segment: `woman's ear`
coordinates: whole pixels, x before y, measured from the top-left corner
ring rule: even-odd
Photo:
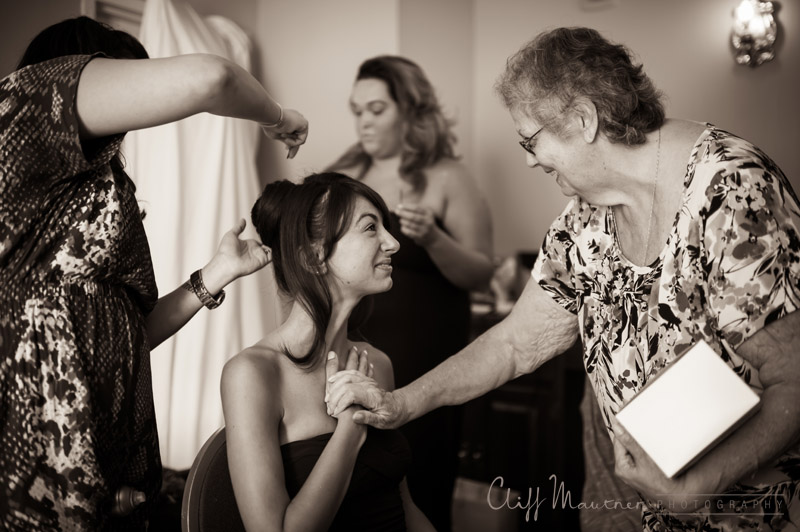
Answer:
[[[304,268],[309,272],[314,274],[323,275],[327,274],[327,266],[324,260],[324,253],[321,246],[317,245],[313,245],[311,249],[302,250],[301,255],[301,261]]]
[[[586,98],[578,98],[573,106],[573,111],[579,122],[580,131],[584,139],[587,143],[592,143],[596,138],[598,130],[598,118],[596,106],[592,101]]]

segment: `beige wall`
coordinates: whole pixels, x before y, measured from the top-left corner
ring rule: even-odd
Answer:
[[[359,65],[365,58],[380,54],[396,54],[398,50],[398,0],[338,0],[334,2],[319,0],[258,0],[256,41],[261,51],[261,74],[265,85],[274,97],[284,105],[301,110],[310,123],[308,142],[291,162],[285,159],[285,150],[275,143],[265,144],[259,162],[265,182],[280,178],[295,179],[322,169],[333,161],[356,140],[354,124],[348,105],[349,94]]]
[[[755,142],[775,159],[800,191],[800,100],[795,96],[800,86],[800,4],[782,1],[778,14],[781,30],[777,60],[753,70],[735,65],[729,47],[730,12],[739,0],[618,0],[616,7],[595,11],[582,11],[580,0],[340,0],[333,2],[322,0],[190,0],[202,14],[221,14],[234,20],[254,38],[257,74],[280,102],[301,109],[311,122],[310,137],[296,159],[287,162],[277,144],[266,142],[258,160],[264,182],[281,177],[296,178],[326,166],[356,139],[347,101],[357,68],[362,59],[382,53],[401,53],[415,60],[429,73],[447,113],[458,121],[459,149],[488,198],[493,213],[497,255],[507,254],[519,249],[537,249],[549,224],[567,202],[555,184],[540,171],[528,169],[511,121],[491,89],[508,56],[541,30],[563,25],[584,25],[597,28],[610,38],[630,46],[644,64],[648,73],[667,96],[668,115],[713,123]],[[3,37],[0,65],[6,72],[12,68],[30,38],[47,24],[78,14],[80,0],[28,0],[21,2],[4,1],[0,16],[0,33]]]
[[[46,27],[62,20],[80,15],[80,0],[0,0],[0,56],[0,78],[13,71],[29,42],[42,30]]]
[[[598,11],[583,11],[578,0],[475,0],[475,128],[473,134],[476,150],[475,172],[482,181],[494,214],[496,253],[505,254],[517,249],[538,249],[549,224],[566,203],[556,184],[541,171],[528,169],[511,121],[492,91],[492,84],[501,71],[507,57],[540,31],[553,27],[582,25],[596,28],[613,40],[624,43],[635,52],[658,87],[667,95],[667,116],[711,122],[753,141],[774,158],[788,176],[796,191],[800,191],[800,103],[796,95],[800,83],[800,5],[796,2],[782,2],[778,16],[782,31],[777,59],[754,70],[739,66],[733,61],[728,44],[732,9],[739,0],[618,0],[616,7]]]
[[[454,129],[458,142],[457,150],[465,164],[472,168],[474,161],[473,148],[474,66],[474,0],[401,0],[399,24],[399,52],[418,63],[436,89],[438,97],[447,117],[455,121]]]

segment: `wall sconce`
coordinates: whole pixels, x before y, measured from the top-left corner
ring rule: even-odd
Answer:
[[[736,62],[742,65],[757,66],[774,58],[773,46],[777,36],[777,27],[773,14],[773,3],[769,1],[743,0],[733,11],[733,29],[731,35],[731,41],[736,52]]]

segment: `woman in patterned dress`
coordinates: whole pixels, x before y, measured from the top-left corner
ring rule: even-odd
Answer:
[[[561,28],[541,34],[511,57],[496,87],[514,121],[530,167],[540,166],[571,200],[547,233],[529,282],[510,316],[456,355],[410,385],[388,394],[368,379],[349,372],[336,374],[329,401],[335,412],[354,401],[373,411],[355,414],[361,421],[383,427],[398,425],[441,405],[462,403],[538,366],[567,349],[579,335],[583,345],[585,367],[613,445],[616,474],[640,494],[644,530],[798,530],[800,513],[800,311],[800,205],[787,179],[774,162],[754,145],[713,125],[665,118],[659,94],[627,50],[588,28]],[[699,340],[705,340],[761,398],[761,410],[680,476],[668,479],[615,421],[615,413],[651,379]]]
[[[122,168],[118,151],[125,131],[158,125],[203,112],[260,121],[268,136],[283,141],[292,153],[306,140],[307,122],[297,111],[282,110],[251,75],[233,64],[215,56],[195,55],[149,60],[141,44],[129,35],[83,17],[62,22],[43,31],[30,45],[19,68],[0,83],[0,369],[0,529],[70,530],[143,528],[160,484],[161,469],[151,389],[149,349],[173,334],[201,308],[201,299],[211,307],[221,300],[224,285],[267,264],[267,250],[254,240],[239,240],[245,220],[224,236],[216,256],[186,285],[159,299],[133,184]],[[115,492],[125,486],[144,493],[147,501],[126,517],[110,517]]]

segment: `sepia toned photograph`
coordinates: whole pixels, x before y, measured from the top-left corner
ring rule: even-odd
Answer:
[[[2,0],[0,12],[0,530],[525,532],[800,531],[800,99],[800,3],[781,0]]]

